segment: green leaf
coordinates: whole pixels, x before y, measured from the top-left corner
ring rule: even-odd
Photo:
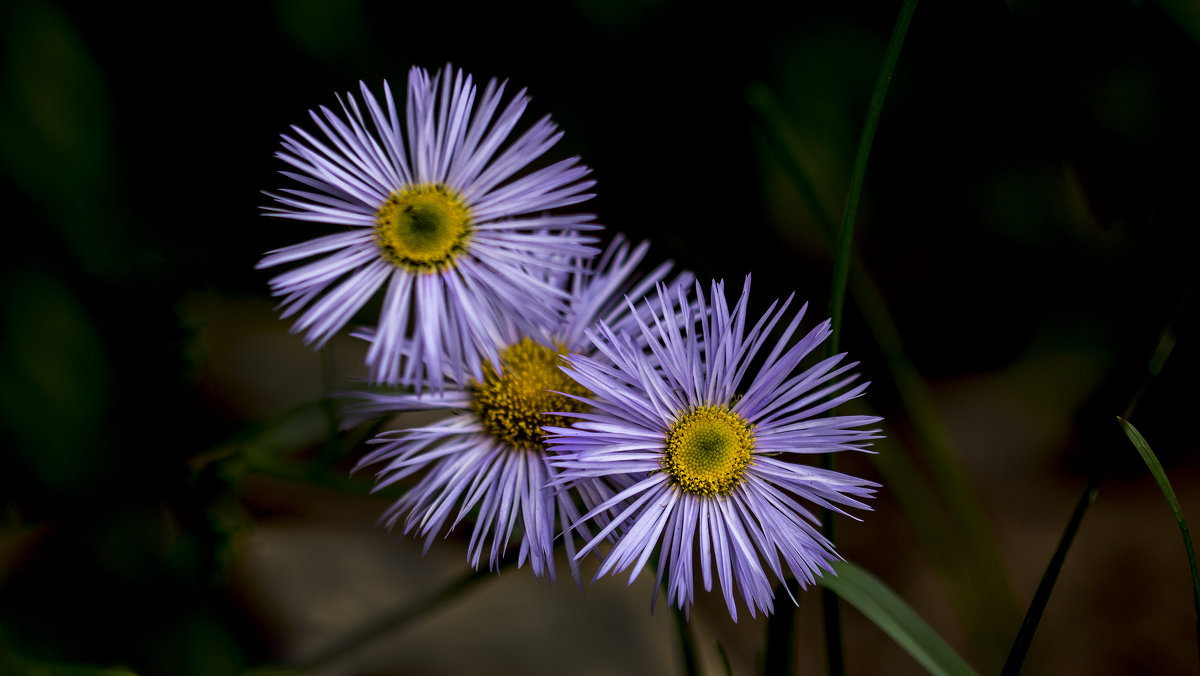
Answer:
[[[1118,416],[1118,422],[1146,464],[1168,503],[1174,515],[1181,533],[1188,560],[1193,583],[1193,600],[1197,626],[1198,649],[1200,647],[1200,574],[1198,574],[1197,562],[1190,533],[1180,505],[1163,467],[1145,439],[1132,424]]]
[[[1094,471],[1079,498],[1062,536],[1039,583],[1001,671],[1001,676],[1015,676],[1019,674],[1059,574],[1085,514],[1097,494],[1102,477],[1101,473]]]
[[[864,570],[843,560],[832,565],[836,574],[825,574],[817,583],[830,590],[855,607],[887,634],[903,649],[932,674],[947,676],[959,676],[976,675],[975,671],[931,628],[898,596],[882,582]]]

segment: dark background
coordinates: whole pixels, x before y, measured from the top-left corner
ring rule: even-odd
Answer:
[[[480,79],[504,77],[533,96],[527,123],[549,112],[566,133],[551,159],[578,153],[594,171],[599,195],[588,205],[610,229],[653,241],[651,256],[736,282],[752,271],[756,308],[792,291],[825,315],[833,259],[816,217],[780,160],[790,151],[808,173],[820,208],[839,218],[864,113],[899,3],[870,1],[702,6],[668,0],[425,4],[307,0],[238,4],[9,2],[0,9],[0,170],[3,174],[4,263],[0,279],[0,671],[95,666],[152,674],[222,674],[269,666],[310,667],[321,651],[463,570],[463,542],[454,536],[421,559],[417,543],[372,525],[387,502],[360,496],[369,477],[346,478],[361,449],[357,437],[333,434],[323,394],[360,372],[361,349],[347,338],[322,355],[308,351],[275,315],[258,259],[264,251],[323,233],[320,226],[261,218],[283,164],[273,158],[280,133],[362,81],[402,89],[409,66],[460,66]],[[1183,300],[1196,275],[1200,6],[1187,2],[924,2],[916,9],[874,142],[855,239],[977,499],[1012,587],[1013,607],[1024,609],[1089,472],[1103,465],[1106,481],[1071,554],[1030,658],[1031,673],[1177,673],[1197,670],[1187,563],[1166,503],[1114,421],[1133,395],[1171,317],[1176,349],[1138,404],[1135,421],[1165,463],[1187,515],[1200,505],[1200,435],[1193,424],[1198,353],[1195,299]],[[549,591],[522,569],[418,620],[313,666],[322,673],[655,672],[677,668],[668,613],[646,614],[647,581],[604,580],[582,597],[563,579]],[[886,580],[984,674],[999,666],[947,599],[946,582],[888,484],[863,522],[843,527],[843,554]],[[850,297],[841,342],[873,382],[866,404],[885,417],[888,439],[876,449],[913,458],[917,474],[929,476],[903,393]],[[692,624],[710,667],[720,640],[739,671],[761,663],[762,619],[731,624],[721,604],[705,597]],[[916,665],[852,610],[847,615],[850,673],[920,673]],[[799,663],[804,673],[823,669],[816,593],[801,596]],[[750,102],[770,101],[787,121],[785,149]],[[1000,655],[1016,629],[1014,616],[997,611]],[[881,479],[869,457],[845,458],[842,468]]]

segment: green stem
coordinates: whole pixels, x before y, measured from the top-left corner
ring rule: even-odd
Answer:
[[[1101,472],[1097,471],[1092,474],[1078,500],[1065,530],[1038,586],[1001,672],[1001,676],[1015,676],[1019,673],[1041,618],[1066,557],[1085,514],[1097,494],[1102,478]]]
[[[777,586],[773,594],[778,601],[775,614],[770,617],[767,623],[766,648],[766,660],[764,666],[764,674],[786,676],[792,674],[795,660],[795,653],[793,637],[795,630],[795,610],[790,602],[790,598],[786,601],[782,600],[787,594],[786,584],[791,588],[793,596],[800,587],[794,580],[790,578],[785,582]],[[829,607],[826,603],[823,607]]]
[[[322,473],[327,472],[342,453],[343,445],[339,437],[339,419],[337,401],[334,396],[337,387],[336,380],[336,361],[333,348],[327,344],[320,349],[321,363],[321,376],[324,397],[321,402],[321,407],[326,419],[326,438],[313,465],[313,471]]]
[[[829,305],[832,333],[826,345],[826,354],[830,356],[837,354],[842,323],[842,315],[852,249],[853,233],[870,153],[886,96],[917,1],[904,0],[890,38],[875,82],[855,157],[835,254]],[[822,594],[826,650],[829,676],[843,676],[845,670],[839,599],[832,591],[824,587]],[[821,509],[822,532],[831,544],[836,545],[836,533],[833,513],[827,509]],[[833,453],[821,456],[820,466],[832,471],[835,466]],[[787,612],[793,615],[794,609],[788,608]]]
[[[845,675],[844,646],[842,631],[840,600],[835,592],[827,587],[822,587],[821,592],[823,621],[828,673],[832,676],[841,676]],[[833,512],[826,508],[821,509],[822,533],[831,544],[836,544],[836,529]],[[833,453],[821,455],[820,465],[823,469],[834,470]],[[789,615],[794,615],[794,610],[789,604],[785,604]],[[789,621],[794,625],[794,618]]]
[[[688,621],[682,610],[673,604],[669,604],[671,613],[675,621],[680,643],[680,649],[685,676],[697,676],[699,672],[695,653],[694,644],[689,629]]]

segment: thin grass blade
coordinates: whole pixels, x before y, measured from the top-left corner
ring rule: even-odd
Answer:
[[[830,299],[830,311],[833,333],[826,345],[827,355],[831,356],[838,352],[838,336],[850,262],[854,228],[868,161],[886,96],[907,31],[917,4],[917,0],[905,0],[901,8],[886,50],[873,90],[852,169],[836,250]]]
[[[733,673],[728,655],[722,643],[719,641],[715,641],[715,648],[721,661],[724,671],[725,676],[733,676]]]
[[[871,95],[852,170],[836,249],[830,293],[829,312],[831,318],[832,334],[826,344],[826,357],[837,354],[842,323],[842,315],[852,248],[853,233],[870,153],[887,94],[907,31],[918,0],[904,0],[888,43]],[[825,590],[822,594],[828,671],[831,676],[841,676],[845,671],[839,604],[835,596]],[[822,532],[829,542],[836,543],[835,519],[832,510],[821,509]],[[834,470],[834,455],[830,453],[821,455],[820,465],[823,469]]]
[[[1152,474],[1172,511],[1181,533],[1189,564],[1193,585],[1193,601],[1197,627],[1197,646],[1200,651],[1200,573],[1198,573],[1197,562],[1190,533],[1180,505],[1164,469],[1146,440],[1134,426],[1125,419],[1118,417],[1119,423]]]
[[[976,651],[998,666],[1005,655],[1005,647],[994,639],[1012,626],[1020,615],[989,524],[964,467],[951,446],[928,387],[909,357],[881,292],[856,250],[851,246],[848,281],[855,304],[880,349],[913,430],[914,441],[911,450],[895,445],[874,458],[886,484],[896,495],[909,519],[917,527],[927,554],[937,562]],[[775,95],[761,82],[747,89],[747,99],[766,144],[800,195],[831,247],[836,245],[837,226],[795,148],[794,135]],[[931,481],[918,470],[918,464],[930,468]],[[951,551],[942,547],[942,543],[962,543]],[[969,578],[960,571],[971,571]]]
[[[1095,498],[1103,476],[1097,471],[1090,478],[1079,498],[1068,523],[1035,593],[1001,672],[1001,676],[1017,676],[1020,671],[1063,564],[1088,508]]]

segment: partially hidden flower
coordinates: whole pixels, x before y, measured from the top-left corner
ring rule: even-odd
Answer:
[[[620,328],[602,324],[589,334],[601,359],[585,354],[567,355],[565,369],[578,385],[595,394],[586,401],[592,411],[571,413],[578,423],[547,430],[560,485],[625,475],[624,488],[590,510],[580,522],[604,516],[604,523],[575,555],[581,558],[615,532],[617,536],[596,577],[632,568],[630,584],[656,553],[658,589],[665,575],[669,602],[690,612],[697,573],[706,590],[711,590],[714,571],[731,616],[737,620],[736,595],[755,613],[773,611],[773,582],[791,574],[807,587],[838,555],[818,530],[809,504],[843,513],[842,506],[867,508],[859,499],[872,495],[874,483],[797,462],[798,456],[864,449],[880,430],[862,428],[878,421],[877,417],[821,415],[865,392],[839,354],[800,371],[799,362],[831,334],[828,320],[788,347],[807,308],[801,308],[774,339],[771,334],[784,319],[791,300],[775,304],[747,331],[750,277],[732,309],[725,300],[723,283],[714,282],[707,301],[698,283],[694,306],[677,290],[658,289],[657,302],[644,302],[651,319],[639,321],[635,337]]]
[[[354,419],[410,411],[437,411],[445,415],[428,426],[383,432],[370,442],[378,447],[363,459],[358,467],[377,466],[377,489],[417,474],[418,478],[382,517],[390,528],[403,519],[403,529],[425,539],[426,550],[437,536],[454,528],[465,519],[474,523],[468,546],[468,561],[476,568],[487,551],[488,568],[496,568],[514,534],[520,539],[518,566],[529,560],[535,575],[555,579],[554,546],[556,537],[563,533],[567,559],[577,583],[580,579],[574,535],[568,528],[580,519],[580,503],[586,509],[612,495],[613,484],[602,480],[578,481],[571,492],[548,487],[557,473],[545,453],[543,426],[567,424],[557,412],[586,410],[586,404],[563,393],[581,397],[588,393],[560,370],[560,356],[568,351],[592,353],[584,332],[598,320],[620,327],[635,325],[621,293],[643,294],[668,275],[671,265],[666,262],[635,281],[634,273],[647,248],[646,243],[633,248],[619,236],[600,258],[589,264],[577,258],[570,272],[551,274],[546,280],[567,294],[568,304],[556,320],[533,334],[510,322],[498,346],[501,370],[485,363],[483,378],[465,383],[449,377],[440,392],[422,394],[363,392],[351,395],[359,401],[349,409]],[[679,275],[675,284],[688,284],[691,276]]]
[[[266,209],[272,215],[339,226],[340,232],[269,252],[258,264],[261,269],[315,258],[270,280],[273,294],[281,297],[282,316],[300,315],[292,327],[318,346],[334,335],[377,293],[383,292],[382,307],[367,358],[372,381],[439,385],[445,370],[482,377],[484,361],[497,362],[496,339],[507,316],[529,327],[542,326],[558,317],[567,298],[563,290],[547,283],[547,268],[595,253],[592,237],[562,236],[599,228],[590,214],[552,214],[547,212],[590,199],[588,169],[573,157],[531,172],[528,167],[562,137],[547,116],[518,136],[513,132],[529,101],[523,89],[502,106],[504,86],[493,80],[479,93],[471,77],[448,67],[434,76],[415,66],[410,72],[404,110],[399,110],[385,81],[382,103],[360,82],[361,103],[348,93],[339,113],[324,107],[309,113],[322,138],[294,125],[295,138],[285,134],[278,157],[297,171],[282,171],[299,185],[272,196],[280,206]]]

